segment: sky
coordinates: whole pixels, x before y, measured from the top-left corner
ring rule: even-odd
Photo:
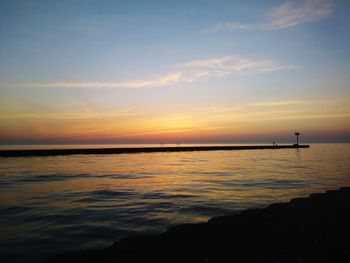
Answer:
[[[350,0],[236,1],[232,0],[140,1],[99,1],[34,1],[0,0],[0,144],[142,143],[234,143],[291,142],[295,139],[293,133],[299,130],[301,142],[350,142]]]

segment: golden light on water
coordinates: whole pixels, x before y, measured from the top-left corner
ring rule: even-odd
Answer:
[[[24,158],[20,160],[21,166],[14,165],[17,160],[13,159],[0,165],[9,174],[14,172],[19,173],[23,170],[33,174],[33,178],[29,176],[23,179],[23,183],[16,185],[16,191],[10,190],[4,190],[0,198],[0,203],[22,203],[38,196],[48,198],[68,193],[67,199],[55,198],[50,202],[50,206],[65,209],[84,206],[88,207],[94,204],[113,206],[130,206],[150,203],[170,205],[167,209],[180,209],[188,207],[207,206],[212,202],[219,208],[236,210],[246,208],[245,203],[249,207],[268,203],[271,198],[275,201],[288,199],[324,189],[335,188],[346,178],[345,168],[343,161],[348,154],[346,146],[316,145],[309,149],[273,151],[269,150],[243,151],[235,151],[193,152],[107,155],[47,157]],[[207,211],[205,216],[194,209],[186,216],[191,216],[193,220],[205,220],[214,215]],[[326,165],[318,163],[319,158],[328,163]],[[40,160],[40,166],[32,165]],[[178,220],[169,215],[169,220]],[[339,155],[345,157],[338,160]],[[328,151],[322,151],[326,146]]]

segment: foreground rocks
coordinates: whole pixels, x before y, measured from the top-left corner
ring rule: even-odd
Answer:
[[[104,249],[68,253],[50,259],[45,262],[158,262],[289,262],[350,262],[350,186],[321,194],[313,194],[309,197],[292,199],[289,203],[281,203],[273,204],[264,209],[252,209],[244,211],[237,215],[218,217],[211,219],[207,223],[182,225],[174,227],[162,234],[151,236],[145,236],[123,239]]]

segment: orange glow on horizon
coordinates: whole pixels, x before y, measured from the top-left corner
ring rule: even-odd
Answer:
[[[0,139],[4,141],[35,141],[80,142],[96,141],[107,142],[150,142],[157,143],[161,141],[171,142],[182,141],[190,142],[221,141],[261,138],[270,138],[287,136],[296,129],[303,130],[303,134],[316,135],[344,135],[350,132],[350,109],[344,100],[343,111],[331,110],[326,110],[323,104],[314,102],[306,107],[297,107],[291,102],[272,104],[271,108],[260,108],[262,104],[253,104],[230,108],[206,108],[193,110],[189,112],[185,111],[171,112],[157,112],[153,110],[144,111],[122,110],[112,110],[98,113],[94,112],[70,113],[24,113],[0,114]]]

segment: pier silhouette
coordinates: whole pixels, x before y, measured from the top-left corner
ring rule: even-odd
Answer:
[[[98,148],[76,149],[50,149],[18,150],[0,150],[0,157],[19,157],[42,156],[72,155],[83,154],[121,154],[144,153],[167,152],[179,152],[202,151],[211,151],[234,150],[257,150],[288,149],[305,148],[309,148],[309,145],[301,145],[297,144],[291,145],[276,145],[258,145],[254,146],[250,145],[242,146],[195,146],[167,147],[163,146],[159,147],[141,147],[119,148]]]

